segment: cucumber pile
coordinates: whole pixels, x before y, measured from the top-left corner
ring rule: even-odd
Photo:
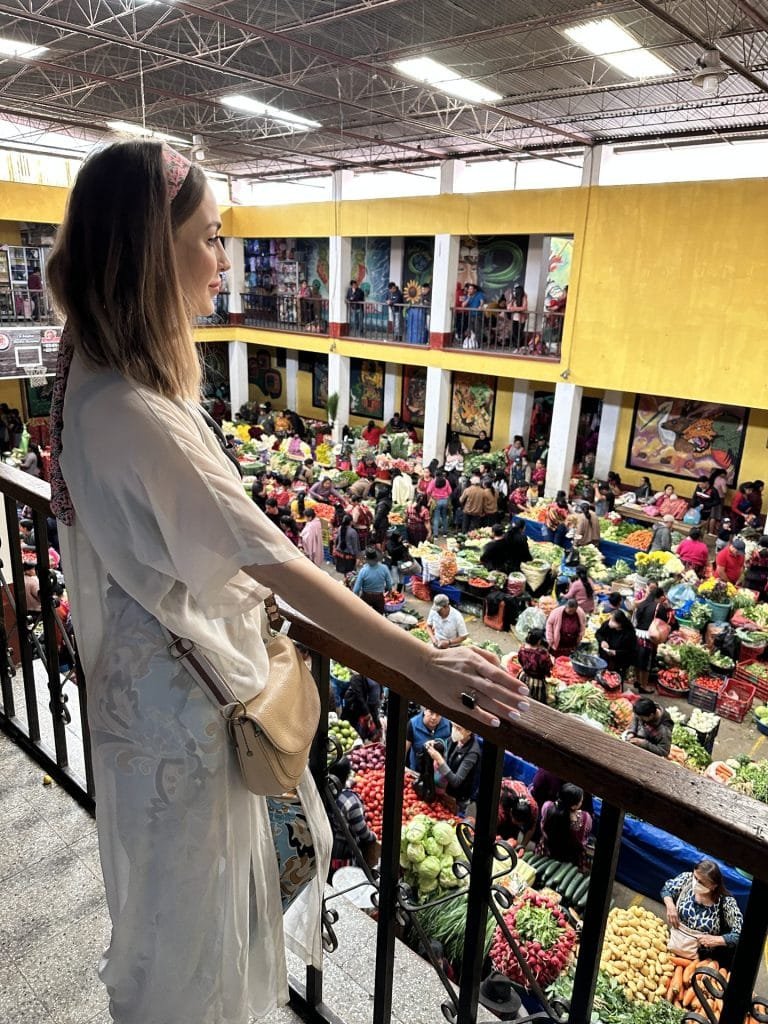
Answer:
[[[589,876],[582,874],[577,866],[569,863],[564,863],[527,850],[522,859],[537,872],[536,882],[538,886],[546,886],[559,893],[564,903],[582,912],[586,904],[589,885]]]

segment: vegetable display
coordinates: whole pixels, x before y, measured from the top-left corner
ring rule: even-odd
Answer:
[[[679,1024],[683,1017],[683,1010],[664,1001],[654,1003],[629,1001],[620,982],[614,977],[603,971],[599,971],[595,991],[593,1021],[597,1020],[602,1024]],[[573,987],[573,972],[558,979],[550,988],[548,994],[570,1000]]]
[[[336,739],[345,754],[351,751],[354,744],[359,739],[359,735],[352,725],[348,721],[329,716],[329,723],[328,730]]]
[[[366,768],[357,772],[352,782],[352,787],[362,799],[365,811],[365,816],[369,826],[379,837],[382,833],[383,824],[384,783],[385,768]],[[406,824],[417,815],[427,814],[434,820],[456,821],[456,817],[439,802],[428,805],[418,798],[407,778],[403,794],[402,824]]]
[[[550,897],[530,890],[504,914],[504,920],[517,944],[528,967],[540,985],[545,986],[554,981],[568,965],[576,939],[576,933],[567,921],[557,902]],[[490,955],[494,968],[513,981],[523,985],[528,983],[517,958],[508,944],[500,927],[496,927],[490,951]]]
[[[768,759],[753,762],[746,758],[736,769],[729,783],[734,788],[764,803],[768,803]]]
[[[383,769],[385,765],[385,752],[383,744],[377,744],[362,745],[355,748],[349,752],[348,759],[353,771],[358,772],[368,770]]]
[[[706,768],[711,763],[711,757],[699,742],[694,732],[689,728],[678,723],[674,726],[672,734],[672,743],[685,751],[687,762],[693,767],[700,769]]]
[[[658,681],[660,685],[669,690],[684,692],[688,692],[690,685],[688,674],[681,668],[666,668],[658,671]]]
[[[437,898],[446,891],[458,888],[466,883],[455,876],[453,869],[454,862],[467,860],[457,838],[454,826],[445,821],[437,821],[426,815],[419,814],[401,828],[400,865],[404,872],[404,881],[415,889],[419,897]]]
[[[613,717],[610,703],[599,688],[592,684],[581,682],[558,692],[556,700],[556,705],[559,710],[567,714],[584,715],[606,727],[613,724]]]
[[[702,960],[692,960],[674,955],[671,959],[674,969],[666,994],[667,1001],[682,1010],[695,1013],[703,1013],[703,1008],[693,988],[693,975],[698,968],[708,967],[717,971],[726,983],[730,976],[730,971],[723,968],[715,961],[710,959]],[[722,1000],[714,999],[708,999],[714,1013],[718,1018],[722,1007]]]
[[[696,644],[684,644],[679,649],[680,667],[687,672],[689,678],[694,679],[707,673],[709,668],[710,660],[710,652],[705,648]]]
[[[716,728],[720,722],[719,716],[711,712],[704,711],[699,708],[694,708],[687,723],[688,727],[696,732],[707,733]]]
[[[609,913],[600,967],[619,982],[627,999],[631,1002],[643,1002],[655,1004],[665,996],[673,972],[671,960],[667,951],[668,931],[663,921],[651,912],[639,906],[633,906],[627,909],[614,908]]]

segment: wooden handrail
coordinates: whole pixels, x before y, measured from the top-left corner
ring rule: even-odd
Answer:
[[[768,883],[768,809],[766,805],[725,786],[591,727],[578,719],[535,702],[523,719],[504,723],[494,730],[471,719],[455,696],[446,694],[441,700],[429,694],[414,680],[373,659],[362,649],[350,645],[312,623],[283,604],[281,610],[290,624],[290,636],[312,649],[390,687],[408,699],[424,704],[471,729],[487,740],[549,770],[634,815],[755,876]],[[46,515],[50,515],[50,485],[12,467],[0,464],[0,491]]]

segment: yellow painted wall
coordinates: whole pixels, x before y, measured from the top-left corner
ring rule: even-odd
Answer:
[[[53,186],[29,184],[3,181],[0,185],[0,220],[15,221],[27,221],[41,223],[59,223],[62,221],[69,189]]]
[[[23,381],[18,379],[6,379],[0,378],[0,404],[5,403],[11,408],[16,408],[23,411],[22,407]]]
[[[0,222],[0,244],[15,245],[20,245],[21,241],[20,224],[15,221],[10,221],[4,220]]]

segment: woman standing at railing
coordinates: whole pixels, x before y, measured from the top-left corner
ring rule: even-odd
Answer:
[[[199,646],[243,701],[263,691],[270,669],[263,637],[262,603],[271,589],[318,626],[412,679],[467,721],[492,725],[518,712],[522,693],[500,667],[470,649],[441,651],[409,637],[312,564],[253,504],[220,440],[199,411],[200,369],[192,332],[193,318],[210,314],[228,261],[221,243],[218,206],[201,170],[163,144],[144,140],[111,144],[87,159],[80,170],[48,266],[51,289],[66,318],[52,408],[52,506],[61,523],[60,538],[78,644],[86,675],[100,852],[112,925],[111,940],[99,972],[109,991],[111,1017],[119,1024],[244,1024],[288,1000],[285,943],[317,968],[321,967],[320,910],[330,839],[325,812],[308,771],[298,787],[317,857],[318,877],[283,917],[276,857],[265,800],[246,789],[220,712],[168,648],[167,629]]]

